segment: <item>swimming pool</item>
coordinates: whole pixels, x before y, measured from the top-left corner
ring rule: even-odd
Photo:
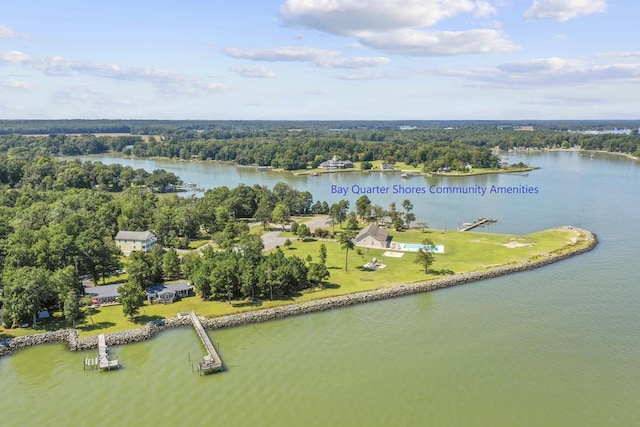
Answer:
[[[443,253],[444,251],[444,245],[439,245],[429,246],[421,244],[412,244],[402,243],[401,246],[402,250],[409,251],[417,252],[421,248],[423,248],[431,252],[438,253]]]

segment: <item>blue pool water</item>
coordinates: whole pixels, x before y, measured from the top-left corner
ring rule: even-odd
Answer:
[[[444,249],[443,245],[428,246],[421,244],[413,244],[403,243],[402,246],[403,249],[409,251],[416,251],[416,252],[421,248],[422,248],[431,252],[433,252],[440,253],[444,251]]]

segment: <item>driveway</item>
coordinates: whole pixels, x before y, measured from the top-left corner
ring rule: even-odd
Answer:
[[[279,230],[277,231],[273,231],[262,235],[262,239],[264,246],[264,250],[268,251],[276,248],[276,246],[282,246],[287,239],[287,237],[280,237],[279,234],[283,231]],[[329,217],[325,215],[322,216],[314,217],[310,220],[306,222],[304,222],[309,228],[312,232],[318,228],[326,228],[330,227],[329,221],[330,221]],[[296,218],[296,220],[300,221],[300,218]],[[279,227],[279,226],[271,224],[274,226]]]
[[[276,248],[276,246],[282,246],[287,239],[286,237],[280,237],[279,235],[282,231],[273,231],[262,235],[262,239],[264,246],[264,251],[268,251]]]

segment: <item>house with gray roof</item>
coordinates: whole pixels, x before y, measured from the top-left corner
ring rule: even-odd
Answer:
[[[353,168],[354,166],[353,162],[349,160],[340,160],[336,155],[332,159],[321,163],[318,168],[327,170],[342,169]]]
[[[123,253],[126,256],[130,255],[132,252],[137,251],[149,252],[154,244],[157,243],[157,239],[155,235],[149,231],[130,231],[120,230],[115,237],[115,244]]]
[[[170,303],[177,299],[194,295],[193,286],[186,282],[172,284],[157,284],[145,289],[148,301],[152,303]],[[118,289],[124,283],[104,285],[85,288],[85,295],[90,296],[93,304],[109,304],[118,302],[120,295]]]
[[[353,240],[355,245],[360,246],[371,246],[385,248],[389,247],[390,236],[388,232],[375,224],[370,224],[359,232]]]

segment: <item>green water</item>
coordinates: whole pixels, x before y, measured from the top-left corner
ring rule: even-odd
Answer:
[[[640,172],[637,164],[621,158],[586,158],[578,153],[561,153],[533,158],[544,168],[526,177],[496,178],[540,186],[544,190],[537,200],[506,198],[472,202],[464,198],[450,200],[452,213],[467,203],[482,215],[494,204],[499,229],[532,231],[543,226],[573,223],[597,232],[601,242],[594,251],[545,268],[450,289],[211,333],[227,367],[225,373],[202,377],[193,372],[189,359],[202,356],[196,332],[185,328],[164,333],[149,342],[113,348],[124,369],[102,373],[82,370],[82,358],[93,353],[69,353],[61,344],[32,348],[0,360],[0,426],[86,425],[99,426],[255,426],[632,426],[640,423],[640,283],[637,279],[637,252],[640,228],[635,222],[640,208]],[[446,211],[446,201],[432,201],[433,209]]]

